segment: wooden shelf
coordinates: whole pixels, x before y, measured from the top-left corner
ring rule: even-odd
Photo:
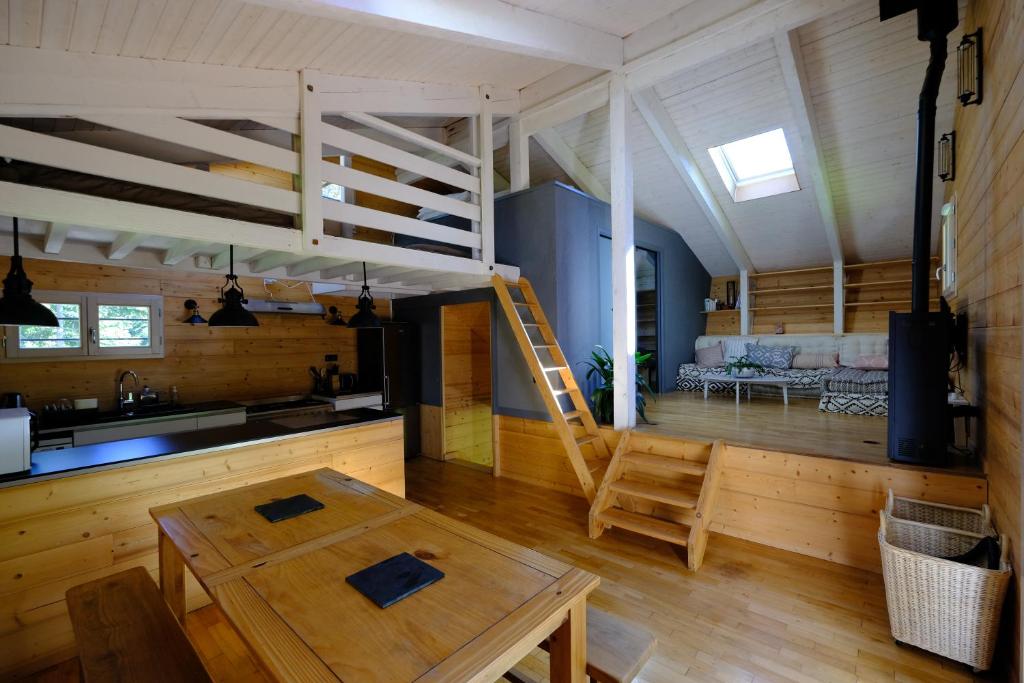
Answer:
[[[766,272],[750,274],[748,277],[751,279],[755,279],[761,277],[770,277],[784,275],[824,272],[834,270],[832,265],[825,266],[796,269],[781,271]]]
[[[912,263],[912,259],[895,259],[897,260],[882,261],[845,265],[843,270],[858,270],[867,268],[880,267],[895,265],[907,264],[908,265]],[[939,257],[937,256],[930,257],[930,261],[935,262],[939,261]]]
[[[766,311],[785,310],[808,309],[833,309],[833,303],[828,303],[826,304],[803,304],[776,306],[754,307],[747,310],[754,311]]]
[[[713,314],[734,313],[738,313],[740,309],[718,309],[720,310],[708,311],[700,311],[700,313],[708,315]]]
[[[809,285],[807,286],[802,286],[753,290],[748,291],[750,296],[759,294],[770,294],[791,293],[813,291],[822,291],[826,290],[831,291],[834,285]]]
[[[848,302],[843,305],[850,307],[875,306],[880,306],[884,305],[889,306],[902,306],[909,305],[913,302],[910,300],[893,300],[889,301],[876,301],[854,302]],[[930,298],[928,303],[936,303],[940,300],[937,298]]]
[[[909,285],[913,282],[910,278],[903,280],[871,281],[866,282],[848,283],[844,284],[844,288],[858,288],[881,287],[892,286]]]

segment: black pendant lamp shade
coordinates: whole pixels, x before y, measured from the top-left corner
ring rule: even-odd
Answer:
[[[189,299],[184,302],[185,308],[190,311],[190,315],[184,322],[192,325],[201,324],[207,324],[208,321],[202,317],[199,311],[198,304],[194,299]]]
[[[373,298],[370,293],[370,289],[367,284],[366,265],[363,261],[364,283],[356,305],[358,310],[356,314],[351,317],[348,323],[348,328],[378,328],[382,327],[382,323],[378,316],[373,312],[375,307]]]
[[[0,299],[0,325],[59,327],[59,323],[54,313],[31,297],[32,284],[24,270],[22,259],[19,253],[18,217],[13,217],[13,232],[14,248],[9,272],[3,282],[3,293]]]
[[[211,316],[208,323],[209,327],[255,327],[260,325],[255,316],[242,305],[248,302],[244,295],[244,291],[238,283],[238,278],[233,271],[233,246],[229,246],[229,256],[230,268],[225,283],[221,289],[221,295],[218,300],[223,306]]]

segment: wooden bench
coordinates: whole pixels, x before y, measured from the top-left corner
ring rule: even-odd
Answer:
[[[107,682],[210,682],[210,677],[179,623],[170,610],[154,582],[144,568],[137,567],[71,588],[66,592],[67,604],[78,647],[83,679],[86,683]]]
[[[643,628],[588,605],[587,612],[587,660],[586,673],[590,679],[599,683],[631,683],[652,655],[656,645],[656,638]],[[505,675],[506,679],[515,683],[532,683],[532,678],[514,669]],[[540,646],[547,651],[548,645],[546,640]]]

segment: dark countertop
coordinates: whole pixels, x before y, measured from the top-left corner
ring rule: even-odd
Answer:
[[[114,423],[129,423],[156,419],[171,418],[176,416],[201,413],[205,414],[240,410],[245,411],[245,405],[230,401],[213,401],[208,402],[171,406],[166,404],[158,409],[141,408],[131,415],[126,415],[116,411],[77,411],[64,415],[40,414],[40,423],[39,432],[43,434],[54,431]]]
[[[290,437],[323,430],[331,430],[397,419],[402,416],[393,412],[363,408],[322,415],[253,422],[241,425],[219,427],[195,431],[146,437],[83,446],[67,449],[32,454],[32,466],[29,472],[0,477],[0,487],[22,484],[39,479],[78,474],[94,470],[161,457],[189,455],[251,443]]]

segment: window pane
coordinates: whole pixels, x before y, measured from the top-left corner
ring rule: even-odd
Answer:
[[[52,311],[58,319],[59,327],[25,326],[20,326],[18,338],[20,349],[74,349],[81,348],[81,312],[79,304],[57,303],[59,304],[44,303],[43,305]]]
[[[101,348],[132,347],[150,347],[150,307],[146,306],[112,305],[98,305],[98,343]]]
[[[793,166],[791,157],[782,128],[747,138],[722,146],[722,150],[726,157],[738,183],[744,183],[774,174],[792,170]]]

